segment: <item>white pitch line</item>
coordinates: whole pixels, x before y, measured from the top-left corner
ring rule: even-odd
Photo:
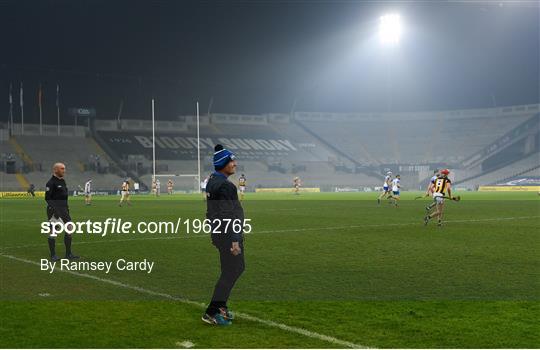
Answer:
[[[423,226],[424,224],[417,221],[413,221],[415,222],[401,223],[375,224],[355,225],[344,226],[324,227],[307,228],[289,229],[277,230],[259,231],[256,233],[270,233],[293,232],[301,232],[308,231],[327,230],[350,229],[354,228],[377,227],[390,227],[401,226],[416,225]],[[500,221],[509,220],[516,220],[525,219],[540,218],[540,216],[524,216],[522,217],[509,217],[497,218],[475,219],[451,220],[444,221],[444,223],[452,223],[475,222]]]
[[[245,313],[237,313],[234,314],[240,318],[250,321],[260,323],[267,326],[277,328],[288,332],[297,334],[331,343],[343,348],[356,348],[369,349],[369,347],[338,339],[334,337],[311,331],[306,329],[259,318]],[[194,306],[201,308],[206,308],[205,304],[184,298],[178,297],[169,294],[151,290],[137,286],[131,285],[110,279],[102,278],[93,275],[71,271],[60,270],[61,272],[71,274],[77,276],[86,278],[123,288],[133,290],[141,293],[160,297]],[[40,263],[11,255],[0,253],[1,256],[5,258],[29,264],[40,266]]]
[[[325,227],[303,228],[259,231],[243,235],[297,232],[315,231],[324,230],[340,230],[361,228],[384,227],[396,227],[414,225],[423,226],[423,223],[416,222],[400,223],[372,224],[341,226]],[[74,242],[73,245],[109,243],[122,242],[132,242],[152,240],[169,240],[176,239],[199,238],[209,238],[209,235],[205,234],[192,234],[188,236],[149,237],[126,239],[108,239],[97,241],[90,241]],[[496,218],[474,219],[453,220],[443,221],[446,223],[471,223],[480,222],[499,221],[518,220],[540,218],[540,216],[523,216],[521,217],[508,217]],[[0,247],[1,250],[10,249],[16,249],[38,247],[42,247],[44,244],[28,244],[30,245],[25,245],[6,247]]]

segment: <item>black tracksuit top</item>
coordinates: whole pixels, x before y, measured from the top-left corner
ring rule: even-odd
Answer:
[[[239,200],[236,186],[231,182],[227,180],[226,176],[218,172],[214,172],[210,177],[206,186],[207,200],[207,207],[206,218],[211,221],[212,233],[212,239],[214,243],[223,242],[239,242],[243,240],[242,230],[239,232],[234,232],[234,226],[232,221],[225,233],[226,222],[222,219],[239,220],[239,224],[243,227],[244,221],[244,212]]]

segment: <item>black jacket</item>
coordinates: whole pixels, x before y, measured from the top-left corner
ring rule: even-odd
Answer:
[[[243,240],[243,236],[244,212],[239,200],[236,186],[231,182],[221,173],[215,172],[210,177],[206,186],[207,200],[207,209],[206,218],[209,219],[212,229],[212,239],[214,243],[218,243],[239,242]],[[236,220],[236,225],[231,221],[226,230],[227,223],[224,219]],[[239,224],[243,228],[238,230]]]
[[[62,218],[64,222],[72,221],[69,215],[68,204],[68,189],[65,180],[57,177],[53,175],[46,185],[45,199],[47,203],[47,213],[49,220],[53,214],[56,218]]]

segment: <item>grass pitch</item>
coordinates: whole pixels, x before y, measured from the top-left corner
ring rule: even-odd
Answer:
[[[428,200],[412,200],[418,193],[405,193],[398,209],[384,202],[377,206],[375,193],[265,194],[248,193],[242,205],[254,228],[245,241],[246,269],[231,296],[230,307],[241,314],[232,327],[222,328],[210,327],[200,321],[204,303],[208,302],[218,274],[218,257],[206,234],[109,234],[105,237],[75,234],[73,249],[84,261],[151,260],[156,263],[151,274],[141,271],[81,272],[75,273],[39,271],[38,260],[48,256],[46,238],[38,231],[45,215],[44,199],[6,199],[1,201],[1,239],[0,344],[2,348],[22,347],[71,348],[108,347],[184,347],[191,342],[196,347],[270,347],[331,347],[540,348],[540,201],[537,193],[462,193],[462,202],[447,202],[444,227],[439,228],[433,223],[424,228],[422,220]],[[204,218],[205,203],[196,195],[164,196],[160,198],[133,196],[133,207],[117,207],[117,197],[96,197],[91,207],[85,207],[81,198],[70,198],[71,215],[75,221],[100,220],[110,217],[136,222]],[[63,254],[62,237],[57,240],[57,252]]]

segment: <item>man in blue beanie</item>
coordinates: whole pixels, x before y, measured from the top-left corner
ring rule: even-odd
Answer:
[[[212,299],[202,318],[204,322],[214,325],[232,325],[233,315],[226,306],[232,289],[245,268],[244,258],[243,235],[244,212],[239,200],[236,186],[226,178],[235,173],[237,164],[233,153],[218,144],[215,148],[213,160],[215,171],[210,177],[206,186],[207,202],[207,209],[206,218],[210,221],[212,229],[211,235],[213,245],[219,250],[221,269],[221,274],[215,286]]]

